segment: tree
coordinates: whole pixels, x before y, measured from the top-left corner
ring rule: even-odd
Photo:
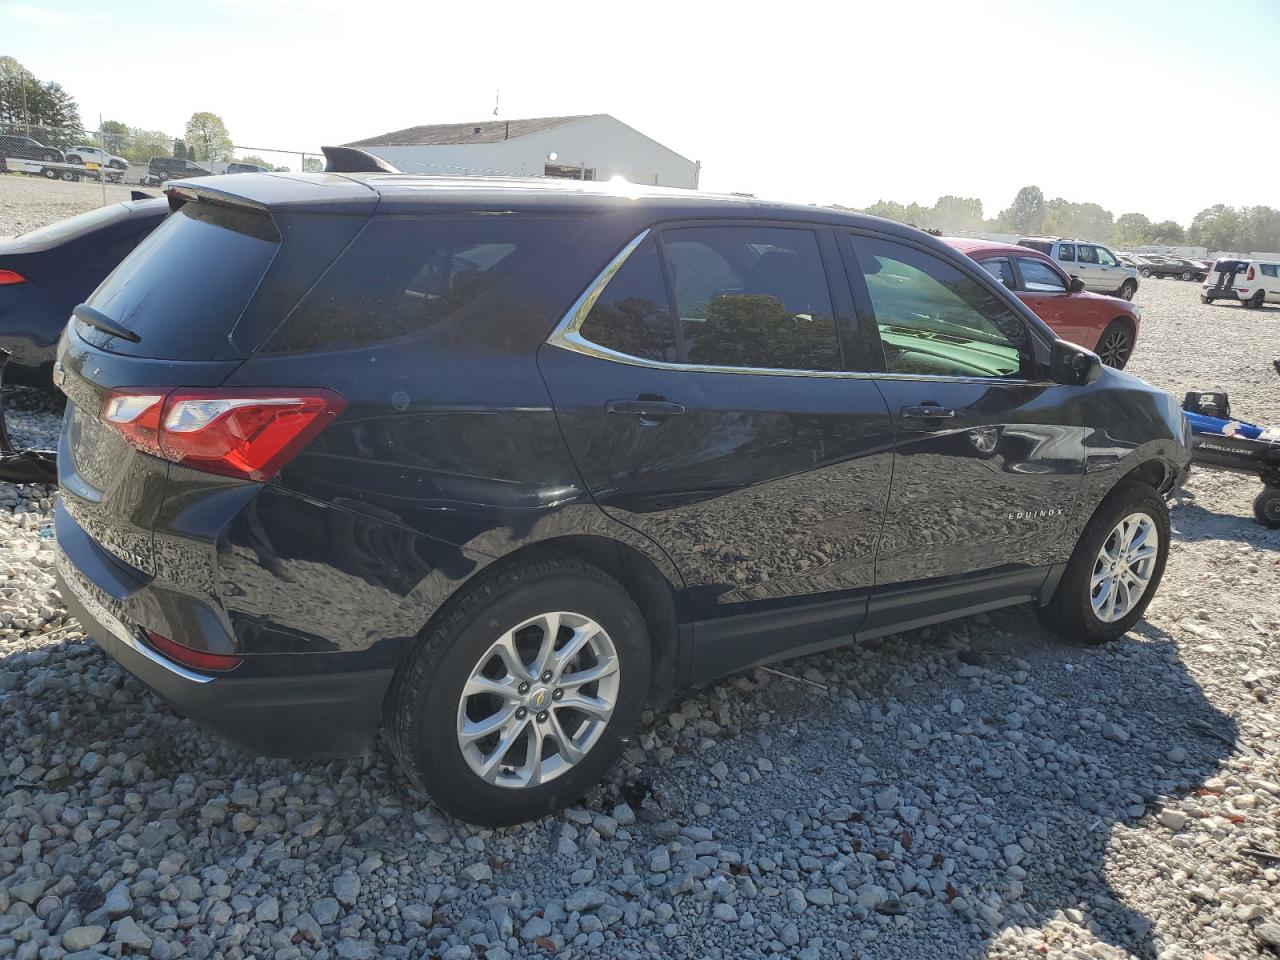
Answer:
[[[219,161],[230,160],[234,157],[232,140],[221,118],[210,112],[195,112],[186,125],[185,137],[192,159],[199,161]]]
[[[1004,228],[1012,232],[1024,234],[1033,234],[1041,231],[1045,215],[1045,203],[1043,193],[1037,186],[1025,186],[1018,191],[1011,206],[1000,213],[996,221]]]
[[[1236,247],[1243,253],[1254,251],[1261,252],[1280,252],[1280,211],[1265,205],[1242,209],[1240,234]]]
[[[932,211],[929,225],[948,231],[980,231],[983,225],[983,207],[980,199],[947,195],[939,198]]]
[[[152,156],[168,157],[172,155],[173,138],[164,133],[135,127],[129,129],[121,155],[132,163],[145,165]]]
[[[13,57],[0,57],[0,127],[22,133],[54,146],[62,147],[83,141],[84,133],[76,100],[57,82],[41,82]]]
[[[1045,234],[1109,242],[1114,227],[1112,214],[1097,204],[1072,202],[1061,198],[1054,198],[1045,205],[1045,213],[1040,228]]]
[[[128,126],[120,121],[107,120],[102,122],[98,135],[102,148],[110,153],[123,155],[129,144],[130,134]]]
[[[1152,224],[1149,233],[1149,242],[1153,243],[1170,245],[1183,243],[1185,239],[1185,232],[1181,225],[1171,219]]]
[[[324,161],[321,157],[308,156],[304,156],[302,161],[301,172],[322,172],[324,168]]]
[[[238,158],[235,162],[257,165],[265,168],[269,170],[273,169],[272,165],[258,155],[250,155],[244,157]]]
[[[177,159],[188,159],[190,155],[187,145],[182,139],[174,138],[172,145],[172,156]]]
[[[1152,225],[1148,217],[1140,213],[1132,212],[1123,214],[1116,219],[1113,236],[1116,243],[1121,247],[1133,247],[1148,243],[1150,238]]]
[[[1187,232],[1187,239],[1193,244],[1206,247],[1211,251],[1222,251],[1243,252],[1238,245],[1242,217],[1234,209],[1223,204],[1217,204],[1196,214]]]

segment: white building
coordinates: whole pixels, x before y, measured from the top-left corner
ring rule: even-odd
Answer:
[[[604,181],[618,175],[632,182],[693,189],[698,186],[699,164],[682,156],[609,115],[593,115],[503,120],[418,126],[348,143],[374,154],[405,172],[435,175],[490,175],[545,176]]]

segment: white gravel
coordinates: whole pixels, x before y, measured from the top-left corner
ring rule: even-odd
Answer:
[[[692,695],[647,722],[609,782],[564,815],[498,832],[447,821],[406,790],[384,759],[311,765],[248,758],[195,728],[127,675],[66,621],[51,579],[51,488],[0,488],[0,956],[303,957],[598,957],[1151,958],[1254,958],[1280,946],[1280,538],[1251,520],[1255,481],[1196,470],[1173,517],[1176,538],[1164,584],[1144,623],[1122,642],[1091,650],[1054,643],[1027,610],[1004,611],[779,666],[826,689],[759,670]],[[1269,362],[1280,349],[1280,311],[1200,305],[1193,284],[1148,281],[1137,296],[1147,313],[1131,370],[1170,390],[1222,387],[1245,418],[1280,423],[1280,384]],[[16,209],[0,183],[0,233]],[[17,217],[67,212],[65,199]],[[42,192],[88,186],[37,184]]]

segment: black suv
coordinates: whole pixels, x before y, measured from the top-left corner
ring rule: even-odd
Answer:
[[[1136,622],[1159,584],[1170,540],[1165,495],[1190,461],[1183,417],[1174,399],[1061,340],[976,263],[915,228],[838,211],[620,185],[362,175],[244,174],[177,184],[168,191],[174,211],[80,308],[63,336],[55,378],[71,401],[61,437],[57,567],[67,605],[113,657],[199,722],[258,752],[324,756],[367,751],[382,726],[403,770],[454,815],[493,825],[539,816],[572,801],[603,774],[650,705],[733,670],[1026,601],[1059,631],[1088,643],[1117,637]]]
[[[0,134],[0,171],[4,171],[4,161],[9,158],[38,162],[65,162],[65,156],[62,151],[42,144],[30,137],[12,134]]]
[[[152,157],[148,162],[148,173],[146,181],[152,184],[161,184],[173,179],[209,176],[214,175],[212,171],[188,159],[182,159],[170,157]]]

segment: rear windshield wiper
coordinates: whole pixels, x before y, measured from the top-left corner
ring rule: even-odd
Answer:
[[[118,337],[133,343],[138,343],[141,339],[139,335],[123,326],[100,311],[83,303],[78,305],[73,309],[72,313],[75,318],[107,334]]]

